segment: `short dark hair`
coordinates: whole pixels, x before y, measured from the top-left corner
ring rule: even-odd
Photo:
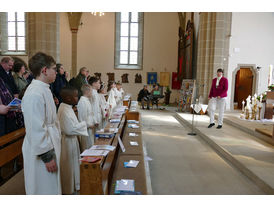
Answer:
[[[13,67],[13,71],[16,73],[20,72],[20,71],[22,67],[23,65],[24,67],[24,64],[20,62],[16,62],[18,63],[15,63]]]
[[[60,95],[62,99],[66,98],[68,96],[73,95],[74,90],[75,91],[79,92],[78,91],[75,87],[69,85],[64,87],[63,87],[60,92]]]
[[[89,78],[88,83],[91,85],[96,82],[100,80],[96,77],[93,76]]]
[[[217,72],[221,72],[224,73],[223,69],[219,68],[217,71]]]
[[[64,66],[62,64],[58,63],[56,65],[56,70],[58,74],[60,71],[61,66]]]
[[[39,52],[37,53],[29,59],[29,67],[34,77],[40,76],[42,68],[45,67],[49,68],[51,66],[56,63],[53,57],[42,52]]]

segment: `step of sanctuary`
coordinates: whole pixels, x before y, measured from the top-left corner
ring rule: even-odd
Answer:
[[[270,144],[274,145],[274,139],[272,139],[272,135],[273,129],[274,120],[270,121],[262,121],[244,120],[239,118],[240,114],[240,111],[232,111],[230,112],[225,112],[224,117],[224,123],[226,123],[239,129],[249,134],[266,142]],[[216,121],[218,119],[218,115],[216,112],[215,117]]]
[[[196,133],[206,142],[222,157],[249,178],[259,187],[267,194],[274,194],[274,180],[273,176],[274,172],[274,146],[271,145],[236,127],[232,126],[225,122],[222,129],[216,129],[216,126],[209,129],[207,127],[209,124],[209,117],[206,115],[195,115],[193,128]],[[174,116],[179,122],[185,124],[191,128],[192,124],[192,114],[186,113],[180,113],[176,112]]]

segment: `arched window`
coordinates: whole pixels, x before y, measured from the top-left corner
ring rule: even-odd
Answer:
[[[139,12],[120,12],[116,14],[116,37],[115,46],[115,69],[142,69],[143,41],[143,23],[144,19],[143,17],[143,13]]]

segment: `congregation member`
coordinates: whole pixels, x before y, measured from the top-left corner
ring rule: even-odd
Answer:
[[[84,136],[88,137],[87,126],[86,121],[79,122],[74,111],[72,107],[78,103],[78,89],[71,87],[64,87],[61,91],[60,95],[63,101],[60,105],[58,112],[58,118],[60,122],[60,126],[62,135],[61,152],[61,162],[60,167],[61,173],[62,193],[67,195],[76,194],[80,189],[80,165],[79,161],[80,157],[80,150],[77,136]]]
[[[66,78],[66,73],[62,64],[56,64],[56,68],[57,72],[56,78],[53,84],[52,85],[52,91],[54,95],[58,100],[59,104],[63,101],[62,100],[60,94],[61,89],[68,85],[67,76]]]
[[[0,136],[2,136],[23,127],[23,118],[22,114],[20,110],[16,111],[12,111],[9,109],[11,109],[8,105],[14,98],[12,94],[8,89],[4,81],[0,77],[0,105],[2,109],[2,112],[0,112]]]
[[[95,128],[95,117],[92,111],[92,106],[90,102],[90,100],[92,97],[92,89],[90,85],[88,84],[84,84],[81,89],[83,94],[83,96],[81,96],[77,106],[78,116],[78,118],[80,122],[85,121],[87,125],[88,136],[80,136],[79,140],[80,146],[80,151],[82,152],[86,149],[90,148],[94,143],[94,131],[93,131]]]
[[[0,77],[5,83],[7,87],[10,91],[11,93],[14,97],[18,97],[19,93],[18,89],[15,83],[14,79],[12,75],[12,71],[14,63],[13,59],[10,57],[4,57],[1,59],[0,66]]]
[[[148,90],[147,85],[144,85],[143,89],[139,91],[138,97],[137,100],[139,102],[141,102],[142,108],[142,109],[146,109],[144,107],[145,101],[147,104],[147,108],[149,111],[150,107],[150,92]]]
[[[223,77],[223,68],[222,70],[221,68],[217,70],[217,77],[212,80],[212,83],[209,95],[209,101],[208,105],[209,109],[210,123],[208,127],[209,128],[213,127],[215,125],[214,120],[214,114],[217,106],[219,111],[218,120],[218,124],[217,129],[221,129],[223,124],[223,118],[225,107],[227,96],[228,86],[228,82],[227,78]]]
[[[79,72],[75,79],[74,80],[72,86],[73,86],[77,88],[79,93],[79,97],[82,96],[81,89],[84,84],[88,84],[88,82],[87,78],[89,75],[89,71],[86,67],[82,67]]]
[[[112,113],[117,104],[116,102],[117,96],[115,90],[116,86],[115,82],[110,81],[108,85],[108,90],[107,88],[108,93],[108,97],[107,102],[109,104],[110,110],[109,112],[110,114],[109,113],[110,117]]]
[[[97,130],[102,128],[102,115],[100,105],[100,98],[98,93],[98,89],[100,89],[100,80],[97,78],[93,76],[89,78],[89,84],[91,85],[92,89],[92,97],[90,98],[92,109],[93,115],[94,113],[95,126]]]
[[[16,85],[18,89],[19,93],[24,89],[25,89],[28,84],[28,82],[25,78],[24,75],[26,71],[26,69],[23,63],[19,62],[18,62],[14,64],[13,69],[14,73],[13,77]]]
[[[105,127],[108,121],[109,115],[109,105],[106,100],[106,99],[105,95],[106,97],[105,87],[103,83],[102,82],[100,89],[98,91],[99,95],[100,99],[99,97],[100,104],[102,115],[102,124],[103,128]]]
[[[56,73],[56,64],[54,58],[42,52],[39,52],[30,58],[29,63],[29,67],[32,73],[35,78],[28,87],[24,95],[22,102],[22,107],[25,123],[26,133],[22,148],[24,163],[24,178],[26,194],[31,195],[37,194],[38,195],[52,195],[61,194],[60,167],[61,141],[60,125],[56,113],[56,109],[52,94],[48,85],[55,81]]]

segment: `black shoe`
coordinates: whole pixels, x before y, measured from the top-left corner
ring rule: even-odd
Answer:
[[[149,106],[148,108],[147,106],[147,110],[150,110]]]
[[[217,128],[217,129],[221,129],[222,127],[222,125],[218,125]]]
[[[207,127],[209,128],[213,127],[215,124],[216,123],[212,123]]]
[[[142,109],[145,109],[143,106]]]

